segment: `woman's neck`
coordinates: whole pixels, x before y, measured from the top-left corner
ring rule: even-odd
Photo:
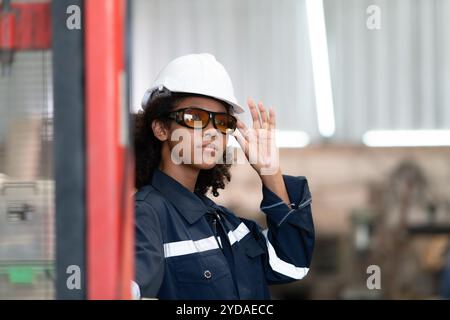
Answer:
[[[179,165],[174,164],[172,161],[162,161],[159,167],[160,170],[169,176],[176,180],[186,188],[192,192],[194,192],[196,183],[200,170],[196,168],[186,165],[181,164]]]

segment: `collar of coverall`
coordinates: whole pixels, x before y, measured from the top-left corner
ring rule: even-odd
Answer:
[[[152,182],[152,186],[154,187],[166,197],[176,208],[190,224],[194,223],[206,213],[210,207],[220,210],[220,209],[212,200],[205,196],[196,194],[190,191],[177,181],[157,168],[153,173]]]

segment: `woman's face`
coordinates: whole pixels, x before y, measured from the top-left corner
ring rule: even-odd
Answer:
[[[215,129],[212,120],[211,118],[206,128],[201,129],[201,127],[194,129],[185,127],[171,120],[169,129],[170,133],[168,141],[172,161],[181,162],[186,165],[190,165],[201,170],[205,170],[213,168],[218,162],[222,161],[224,152],[226,148],[228,136]],[[213,99],[204,97],[188,97],[181,100],[172,111],[193,107],[213,112],[227,112],[226,107],[221,103]]]

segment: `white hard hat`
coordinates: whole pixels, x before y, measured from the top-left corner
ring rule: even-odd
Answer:
[[[239,105],[234,95],[234,89],[230,77],[222,64],[218,62],[212,54],[203,53],[201,54],[190,54],[179,57],[173,60],[162,69],[151,88],[147,90],[142,101],[142,107],[145,108],[151,98],[153,93],[157,90],[161,91],[165,88],[171,92],[184,93],[190,93],[203,95],[218,99],[232,106],[234,113],[243,113],[244,109]]]

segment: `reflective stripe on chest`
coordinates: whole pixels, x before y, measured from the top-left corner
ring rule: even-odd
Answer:
[[[209,237],[198,240],[188,240],[164,243],[164,254],[165,258],[190,254],[202,252],[210,250],[219,249],[219,245],[213,235]],[[228,237],[231,245],[239,241],[245,237],[250,231],[245,224],[241,222],[238,227],[233,230],[228,232]]]

